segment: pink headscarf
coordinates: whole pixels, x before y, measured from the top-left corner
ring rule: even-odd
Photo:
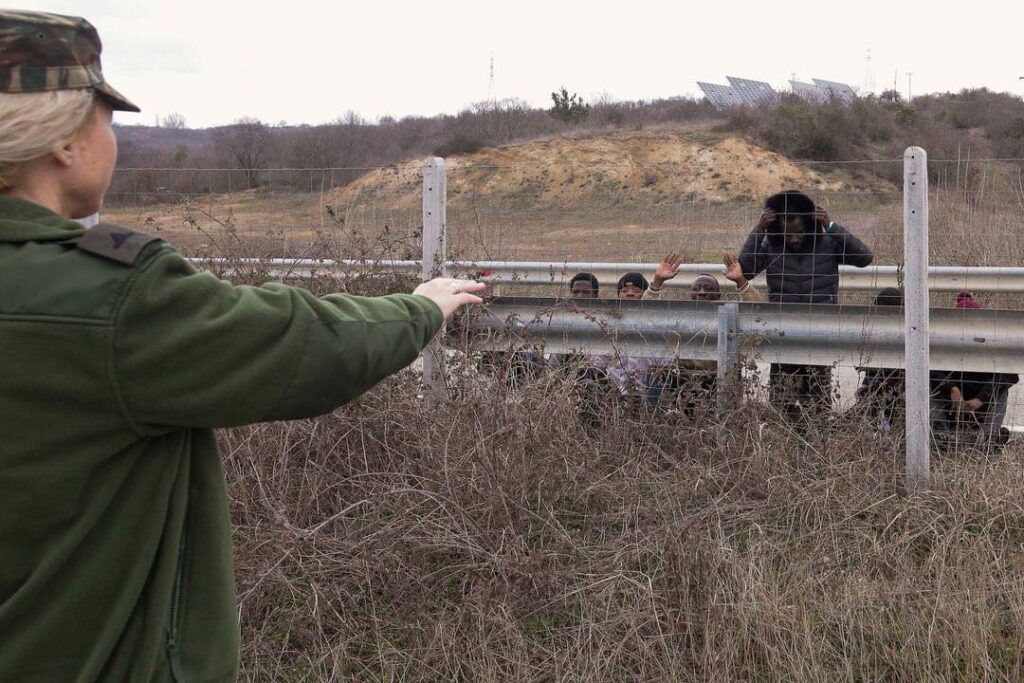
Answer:
[[[973,295],[968,291],[960,291],[957,295],[956,308],[961,309],[979,309],[983,308],[982,304],[973,298]]]

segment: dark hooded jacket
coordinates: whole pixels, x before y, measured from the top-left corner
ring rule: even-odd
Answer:
[[[786,246],[778,220],[764,233],[756,230],[751,232],[741,249],[739,261],[746,277],[750,279],[766,270],[768,301],[790,303],[836,303],[838,297],[839,265],[865,267],[871,264],[874,255],[869,247],[836,222],[828,229],[816,224],[813,216],[815,205],[805,194],[790,191],[771,196],[765,206],[779,214],[799,214],[804,221],[804,236],[801,244],[796,247]]]

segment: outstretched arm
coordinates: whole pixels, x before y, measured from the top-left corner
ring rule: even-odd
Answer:
[[[456,280],[437,280],[421,285],[412,296],[400,294],[371,298],[337,294],[316,297],[307,291],[275,283],[259,287],[237,286],[196,270],[174,251],[167,248],[135,280],[120,309],[112,351],[113,369],[126,417],[138,432],[161,432],[165,426],[224,427],[269,420],[309,417],[325,413],[367,391],[380,380],[410,364],[440,328],[445,318],[465,304],[479,302],[480,284]]]

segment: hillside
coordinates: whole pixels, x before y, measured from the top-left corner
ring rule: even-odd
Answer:
[[[448,158],[448,202],[457,206],[477,202],[523,205],[572,206],[590,202],[647,206],[683,200],[722,202],[760,198],[781,189],[796,188],[821,192],[879,193],[893,188],[877,178],[855,177],[844,171],[799,164],[733,136],[722,136],[691,129],[667,129],[658,131],[597,133],[576,137],[562,137],[490,149]],[[333,194],[332,202],[345,205],[371,203],[404,208],[416,207],[421,200],[420,171],[423,161],[416,158],[389,168],[373,171]]]

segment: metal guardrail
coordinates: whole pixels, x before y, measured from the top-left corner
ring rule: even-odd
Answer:
[[[481,311],[471,314],[465,323],[472,348],[504,351],[512,347],[542,345],[550,353],[584,352],[599,354],[623,353],[627,355],[670,357],[699,360],[720,360],[719,329],[727,307],[739,308],[728,334],[735,337],[739,354],[758,361],[818,365],[845,364],[863,367],[903,368],[905,331],[902,309],[864,306],[668,301],[571,300],[548,298],[503,297],[490,301]],[[993,372],[1024,372],[1024,312],[993,309],[931,309],[930,369]]]
[[[658,264],[652,263],[458,261],[448,261],[448,271],[457,275],[472,275],[488,283],[512,283],[536,285],[565,283],[578,272],[592,272],[602,285],[613,285],[626,272],[640,272],[650,276]],[[1024,292],[1024,267],[977,267],[933,266],[928,269],[930,290],[940,292],[953,292],[966,289],[977,292]],[[273,258],[269,259],[242,259],[235,261],[249,265],[266,264],[274,277],[306,277],[316,272],[357,271],[377,269],[413,273],[420,273],[420,260],[383,260],[379,261],[294,259]],[[864,268],[840,266],[840,288],[849,291],[866,291],[902,285],[902,267],[881,265]],[[689,287],[698,274],[710,273],[718,277],[725,291],[733,285],[724,279],[721,263],[682,264],[679,276],[665,283],[670,287]],[[192,259],[197,263],[230,263],[222,259]],[[764,286],[763,274],[753,281],[755,286]]]

